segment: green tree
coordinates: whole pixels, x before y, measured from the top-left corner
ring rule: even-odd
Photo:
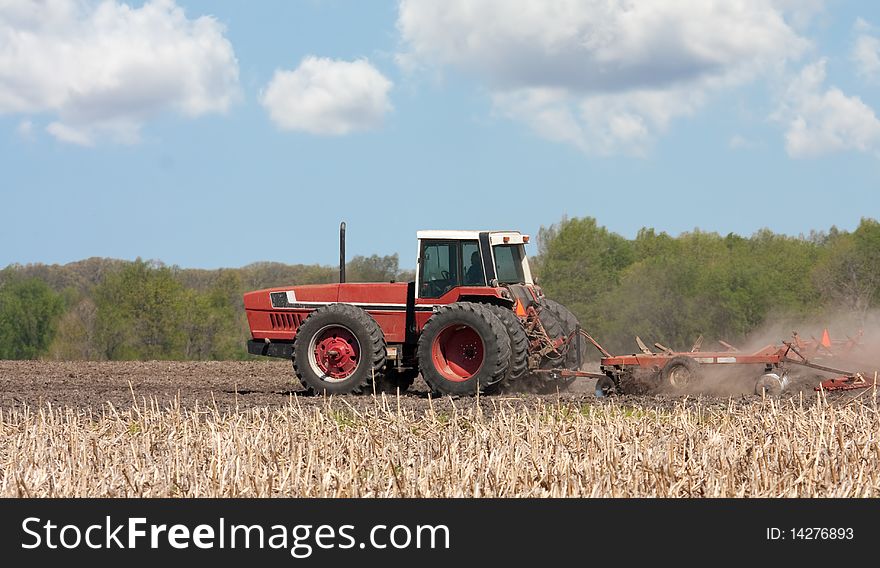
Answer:
[[[621,271],[633,262],[634,256],[632,243],[603,227],[599,227],[593,218],[562,220],[559,224],[539,231],[540,269],[540,283],[547,295],[566,305],[579,317],[582,324],[589,329],[596,329],[601,316],[598,307],[600,299],[618,285]]]
[[[820,302],[810,273],[819,256],[821,244],[817,238],[791,238],[763,230],[748,238],[731,234],[726,236],[696,230],[673,237],[649,228],[640,230],[635,240],[622,243],[620,238],[588,222],[564,220],[561,225],[542,231],[542,284],[549,295],[569,305],[581,318],[581,322],[612,350],[632,351],[635,347],[633,336],[638,335],[649,343],[656,341],[678,349],[688,349],[698,336],[738,341],[764,322],[769,315],[809,313],[816,310]]]
[[[626,268],[620,275],[619,285],[601,298],[598,305],[600,311],[596,331],[602,341],[615,351],[632,351],[635,347],[634,336],[638,335],[650,345],[655,341],[677,349],[688,347],[709,325],[713,315],[706,297],[717,293],[718,279],[714,273],[724,256],[717,235],[694,232],[658,248],[653,247],[649,255],[642,246],[644,258]],[[646,244],[647,235],[641,234],[640,245]]]
[[[837,233],[829,237],[825,253],[813,272],[814,280],[821,296],[830,304],[851,311],[863,321],[870,308],[880,302],[880,222],[863,218],[858,228],[852,233]]]
[[[49,351],[52,358],[59,360],[89,360],[104,359],[104,354],[100,352],[96,335],[96,324],[97,308],[91,298],[86,297],[76,303],[64,315],[59,322],[58,331]]]
[[[238,269],[244,289],[251,290],[273,287],[277,287],[295,284],[317,284],[330,283],[338,281],[338,269],[329,266],[315,265],[289,265],[273,262],[257,262]]]
[[[64,309],[62,298],[39,279],[34,278],[20,279],[6,279],[0,290],[0,359],[35,359],[46,352],[56,333],[58,320]]]
[[[642,228],[639,231],[633,244],[634,256],[634,260],[639,261],[650,258],[663,256],[671,253],[675,251],[677,246],[677,240],[664,232],[658,233],[652,228]]]
[[[187,296],[183,287],[175,278],[172,270],[160,263],[150,263],[138,260],[106,276],[104,280],[95,290],[96,317],[95,326],[99,350],[105,358],[112,360],[124,359],[173,359],[182,357],[184,353],[184,336],[183,321],[185,313]]]
[[[207,291],[187,290],[182,330],[185,343],[183,358],[188,359],[207,360],[212,359],[217,360],[242,359],[247,355],[244,346],[246,338],[246,325],[242,297],[242,289],[240,276],[236,271],[222,270]]]
[[[380,256],[375,254],[368,257],[362,256],[356,256],[349,261],[346,265],[346,280],[353,282],[388,282],[397,279],[399,270],[399,259],[396,253],[392,255]]]

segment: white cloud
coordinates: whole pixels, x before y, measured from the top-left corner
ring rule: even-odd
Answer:
[[[19,122],[17,129],[19,135],[24,138],[30,138],[33,134],[33,123],[29,120],[26,119]]]
[[[571,143],[586,153],[601,155],[621,154],[643,155],[649,152],[655,133],[664,131],[673,118],[692,114],[702,104],[703,92],[677,88],[633,91],[614,94],[606,93],[588,96],[576,96],[564,89],[533,88],[499,92],[493,95],[492,102],[497,112],[512,119],[523,121],[539,135],[553,141]]]
[[[753,80],[757,76],[783,68],[788,60],[799,57],[809,44],[786,22],[786,11],[792,3],[779,0],[748,0],[732,3],[727,0],[683,0],[663,2],[638,2],[630,0],[517,0],[401,0],[398,21],[403,47],[397,59],[406,70],[446,66],[474,75],[488,85],[497,113],[525,122],[540,135],[554,140],[569,142],[590,153],[645,152],[655,135],[665,130],[672,119],[694,113],[714,91]],[[814,0],[806,13],[802,6],[795,16],[804,19],[822,5]]]
[[[303,131],[315,134],[332,135],[343,135],[354,131],[371,129],[380,125],[386,113],[393,109],[387,95],[393,84],[366,60],[346,61],[310,56],[303,59],[295,70],[277,70],[261,96],[261,102],[268,111],[273,122],[281,129]]]
[[[735,150],[753,150],[765,148],[765,145],[763,141],[748,138],[739,134],[735,134],[730,139],[728,144],[730,149]]]
[[[880,39],[875,34],[875,28],[862,18],[858,18],[854,26],[854,30],[858,33],[851,54],[851,58],[855,62],[858,74],[867,79],[877,79],[880,75]]]
[[[783,98],[782,104],[773,117],[787,125],[786,140],[786,150],[792,158],[809,158],[840,151],[853,150],[876,153],[880,150],[880,123],[873,109],[858,97],[848,96],[836,87],[825,88],[826,70],[826,60],[822,59],[803,68],[800,74],[791,81]]]
[[[787,17],[795,27],[802,28],[808,27],[812,22],[816,16],[822,14],[825,10],[825,4],[826,0],[773,0],[772,4],[778,9],[785,13]]]
[[[749,149],[751,146],[751,142],[746,138],[740,135],[734,135],[729,141],[729,147],[736,150],[743,149]]]
[[[152,0],[137,8],[112,0],[47,0],[43,2],[0,1],[0,113],[51,113],[59,118],[46,130],[61,140],[78,144],[90,144],[105,134],[124,142],[136,141],[143,122],[158,113],[170,110],[192,117],[211,112],[225,112],[239,95],[238,66],[232,46],[224,35],[224,27],[211,17],[189,18],[173,0]]]
[[[89,147],[94,145],[94,141],[88,129],[81,129],[73,128],[59,122],[52,122],[47,126],[46,131],[60,141],[77,145]]]

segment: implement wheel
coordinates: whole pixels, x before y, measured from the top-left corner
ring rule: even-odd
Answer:
[[[428,321],[423,330],[418,343],[419,368],[425,381],[436,393],[455,395],[470,395],[486,391],[504,379],[510,364],[510,340],[504,325],[488,308],[479,304],[458,302],[440,308]]]
[[[595,397],[605,397],[617,393],[617,388],[614,382],[611,378],[606,376],[598,379],[595,388]]]
[[[681,355],[671,358],[661,371],[660,376],[662,385],[674,391],[683,391],[696,386],[702,381],[702,374],[699,363],[691,357]]]
[[[755,390],[755,394],[765,396],[763,395],[777,396],[783,393],[789,385],[788,375],[769,372],[759,377],[756,383]]]

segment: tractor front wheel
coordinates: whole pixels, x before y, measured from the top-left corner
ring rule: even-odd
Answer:
[[[425,381],[436,393],[454,395],[471,395],[485,391],[503,380],[510,364],[510,339],[504,325],[487,307],[475,303],[457,302],[440,308],[426,323],[418,342],[419,367]]]
[[[371,316],[359,307],[347,304],[332,304],[317,309],[309,315],[297,331],[295,339],[293,364],[296,374],[307,390],[314,394],[340,394],[353,393],[358,394],[371,392],[372,381],[381,373],[385,364],[385,344],[382,330]]]

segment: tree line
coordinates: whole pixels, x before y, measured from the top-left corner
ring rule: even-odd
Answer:
[[[293,284],[318,284],[338,281],[338,268],[318,265],[291,265],[267,262],[255,263],[239,269],[201,270],[167,266],[160,262],[139,260],[129,262],[109,259],[93,258],[66,265],[11,265],[0,272],[0,359],[27,359],[42,358],[88,360],[232,360],[248,358],[244,345],[249,335],[243,304],[243,293],[250,290]],[[401,281],[413,278],[413,272],[400,269],[397,254],[386,256],[357,256],[346,264],[347,281]]]
[[[536,272],[547,295],[570,307],[584,327],[613,352],[633,352],[635,335],[681,350],[689,349],[700,335],[712,340],[722,339],[732,343],[743,342],[752,332],[770,323],[830,322],[848,320],[849,330],[864,325],[871,309],[880,304],[880,223],[865,218],[852,233],[835,229],[797,237],[780,235],[764,229],[747,238],[733,234],[724,235],[696,230],[675,237],[647,228],[640,230],[635,239],[628,240],[597,224],[595,218],[567,219],[540,231]]]
[[[566,219],[539,231],[538,254],[532,257],[533,272],[547,295],[569,307],[588,330],[613,352],[632,352],[634,335],[678,349],[687,349],[699,335],[737,343],[769,321],[832,317],[845,312],[859,324],[880,302],[880,222],[865,218],[853,232],[833,229],[797,237],[779,235],[765,229],[747,237],[696,230],[675,236],[644,227],[633,240],[613,233],[590,217]],[[168,266],[156,261],[128,261],[94,258],[65,265],[11,265],[0,271],[0,360],[41,358],[98,360],[177,359],[195,360],[248,358],[243,344],[249,336],[241,295],[248,290],[285,285],[337,282],[337,267],[260,262],[236,269],[204,270]],[[407,281],[415,274],[400,268],[397,254],[354,257],[345,267],[348,281]]]

